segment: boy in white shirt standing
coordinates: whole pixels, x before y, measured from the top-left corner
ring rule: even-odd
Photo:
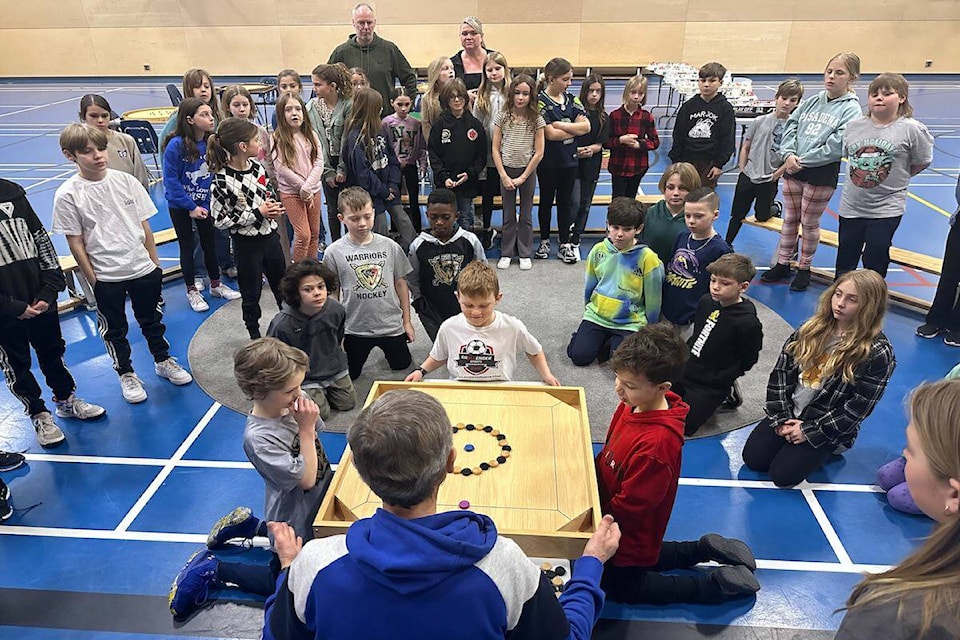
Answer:
[[[99,331],[118,374],[124,399],[131,403],[146,401],[147,394],[131,363],[131,349],[127,339],[126,300],[129,295],[134,314],[154,358],[156,374],[178,386],[192,382],[192,376],[170,355],[159,305],[163,275],[148,219],[158,211],[143,186],[129,174],[107,168],[107,138],[104,132],[85,124],[71,124],[60,134],[60,145],[65,157],[77,165],[78,172],[57,189],[54,201],[52,230],[64,234],[80,271],[93,287],[96,299]]]

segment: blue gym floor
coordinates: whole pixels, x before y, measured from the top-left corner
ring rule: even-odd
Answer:
[[[190,553],[200,547],[212,522],[241,503],[263,513],[263,485],[240,449],[244,417],[215,403],[195,384],[179,389],[153,376],[149,354],[131,317],[134,365],[144,379],[150,400],[137,406],[125,403],[97,332],[94,314],[80,309],[62,316],[68,364],[85,399],[108,407],[108,417],[90,424],[60,420],[69,442],[50,452],[40,449],[19,403],[8,392],[0,393],[0,448],[26,452],[28,465],[2,475],[12,491],[15,513],[0,529],[0,638],[44,639],[185,637],[165,611],[169,584]],[[829,637],[841,620],[838,610],[862,572],[896,564],[931,530],[930,520],[893,512],[873,485],[876,467],[898,455],[904,443],[904,396],[921,381],[939,378],[960,360],[960,350],[914,336],[921,314],[893,306],[884,327],[895,348],[899,365],[881,403],[864,425],[856,446],[797,490],[778,490],[758,475],[742,469],[740,453],[749,429],[686,443],[680,491],[667,534],[668,539],[695,539],[709,530],[748,541],[757,555],[762,589],[755,600],[715,606],[632,607],[607,604],[598,637],[636,637],[653,632],[670,639],[720,634],[724,624],[738,637],[773,637],[776,629],[796,630],[786,637]],[[0,176],[22,184],[39,216],[49,226],[54,191],[74,170],[58,151],[57,136],[63,125],[74,120],[81,94],[103,93],[116,111],[169,104],[161,82],[76,80],[60,82],[0,82]],[[960,78],[923,76],[911,85],[911,103],[937,139],[932,167],[913,179],[906,217],[895,238],[896,246],[941,257],[960,161],[960,119],[954,107],[960,98]],[[166,284],[165,322],[173,353],[186,363],[187,345],[206,315],[189,311],[179,280]],[[805,293],[791,293],[786,285],[762,285],[757,280],[748,292],[796,326],[810,315],[823,286],[817,282]],[[761,267],[770,264],[777,235],[745,225],[735,244]],[[918,298],[932,299],[937,278],[908,269],[891,269],[890,285]],[[667,129],[641,188],[654,195],[671,141]],[[717,230],[724,232],[736,176],[735,168],[720,179],[721,215]],[[161,188],[152,190],[161,212],[150,221],[156,231],[170,226]],[[321,437],[332,460],[340,458],[344,436],[326,433]],[[780,78],[754,79],[760,98],[771,97]],[[821,246],[813,265],[832,268],[835,251]],[[822,222],[835,230],[838,190]],[[607,91],[607,110],[617,107],[621,82]],[[176,245],[166,245],[160,252],[164,260],[177,261]],[[589,227],[602,227],[604,210],[594,208]],[[598,193],[609,193],[609,176],[604,173]],[[804,78],[808,93],[817,90],[817,78]],[[63,237],[53,237],[60,254],[68,253]],[[651,85],[649,102],[656,102],[656,84]],[[223,366],[229,366],[233,354],[223,353]],[[211,298],[211,313],[223,302]],[[211,629],[195,635],[219,636]]]

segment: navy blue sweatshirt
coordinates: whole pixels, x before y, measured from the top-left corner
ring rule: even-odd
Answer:
[[[359,140],[359,131],[355,129],[348,132],[344,137],[341,158],[346,168],[346,186],[358,186],[370,193],[375,213],[385,213],[388,205],[400,204],[400,194],[401,172],[398,159],[386,133],[381,130],[373,140],[373,148],[369,157],[364,146]],[[388,202],[390,194],[395,197]]]

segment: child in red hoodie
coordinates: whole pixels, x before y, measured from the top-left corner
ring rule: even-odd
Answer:
[[[751,595],[760,589],[752,572],[757,567],[753,554],[745,543],[715,534],[704,535],[698,541],[664,542],[663,538],[676,496],[681,463],[685,419],[690,407],[670,390],[673,381],[681,379],[688,354],[687,347],[671,327],[657,324],[645,326],[624,340],[608,363],[616,375],[615,389],[621,401],[612,419],[604,446],[595,460],[603,514],[612,514],[621,527],[622,535],[619,551],[606,565],[601,584],[609,599],[628,604],[649,603],[653,604],[718,602],[727,598]],[[659,572],[690,567],[711,560],[726,565],[697,575],[664,575]]]

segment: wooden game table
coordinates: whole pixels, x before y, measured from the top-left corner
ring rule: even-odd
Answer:
[[[155,124],[165,124],[173,114],[177,112],[177,107],[157,107],[136,109],[122,113],[121,118],[125,120],[143,120]]]
[[[449,474],[439,489],[438,512],[467,508],[491,517],[502,535],[514,539],[527,555],[552,558],[579,558],[587,541],[599,525],[601,514],[584,392],[581,387],[551,387],[542,385],[424,382],[414,383],[377,381],[367,397],[367,406],[385,392],[398,389],[416,389],[439,399],[450,417],[456,455],[455,472]],[[382,503],[360,478],[347,447],[313,524],[316,537],[343,534],[353,521],[372,516]]]

